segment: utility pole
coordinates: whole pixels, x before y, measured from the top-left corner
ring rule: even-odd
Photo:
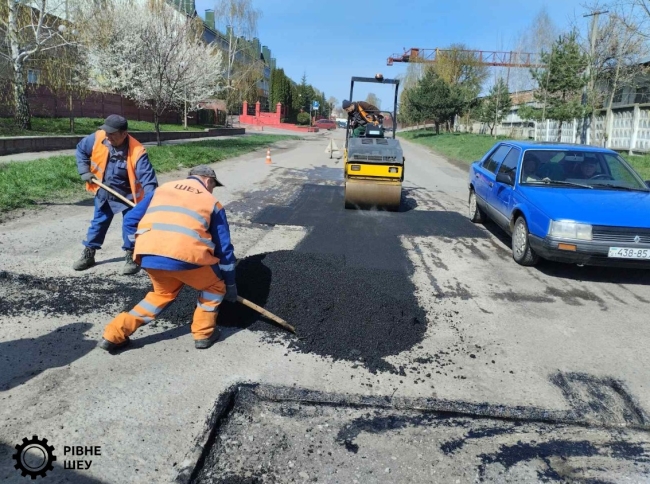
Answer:
[[[587,68],[588,85],[583,90],[582,104],[586,107],[588,100],[588,95],[590,92],[593,96],[594,85],[592,73],[592,67],[595,55],[595,48],[598,26],[598,18],[600,14],[608,13],[610,11],[592,11],[591,13],[583,15],[583,17],[592,17],[590,32],[590,52],[589,61]],[[581,144],[586,144],[587,130],[587,119],[586,115],[583,115],[583,121],[581,133]],[[592,129],[592,139],[594,138],[593,133],[593,126]],[[590,117],[593,121],[594,116]]]

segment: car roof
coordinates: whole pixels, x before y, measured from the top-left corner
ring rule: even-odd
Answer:
[[[549,142],[535,141],[513,140],[501,140],[497,142],[519,147],[524,151],[531,149],[554,150],[565,150],[570,149],[594,152],[598,152],[617,153],[611,149],[595,146],[585,145],[574,143],[567,143]]]

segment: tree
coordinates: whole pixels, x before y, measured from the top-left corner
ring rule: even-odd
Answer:
[[[42,63],[45,83],[51,92],[57,96],[65,97],[69,115],[70,133],[74,134],[75,130],[74,115],[74,99],[83,100],[89,91],[90,66],[87,48],[81,44],[65,46],[58,50],[56,54],[48,56]]]
[[[31,116],[26,94],[27,78],[25,70],[28,62],[44,54],[59,50],[67,46],[76,46],[78,30],[87,24],[90,9],[85,9],[83,0],[34,0],[30,2],[15,0],[0,0],[0,36],[3,40],[0,49],[0,58],[10,66],[14,115],[15,122],[20,129],[31,130]]]
[[[293,101],[293,96],[292,81],[285,74],[283,69],[275,69],[276,75],[273,90],[273,106],[280,102],[287,111],[287,115],[291,118],[291,112]]]
[[[595,126],[595,118],[597,110],[603,107],[607,109],[605,116],[609,119],[612,115],[611,107],[614,101],[614,97],[626,86],[636,88],[637,84],[648,70],[642,63],[648,51],[648,39],[644,38],[642,26],[644,18],[628,18],[630,10],[618,7],[605,18],[604,22],[598,24],[593,53],[590,59],[590,88],[588,94],[589,107],[592,115],[591,126]],[[612,138],[609,131],[604,134],[607,139]],[[609,129],[611,124],[606,121],[605,126]],[[592,39],[584,39],[586,43]]]
[[[550,51],[554,42],[561,33],[550,17],[546,7],[542,7],[538,12],[529,25],[525,27],[518,37],[514,53],[517,56],[523,53],[539,54],[543,51]],[[513,86],[515,91],[531,90],[536,87],[535,81],[532,77],[529,70],[518,68],[509,71],[509,86]],[[518,60],[524,60],[520,56]]]
[[[647,55],[650,38],[650,2],[639,0],[629,0],[614,4],[605,22],[597,25],[597,35],[594,42],[594,54],[590,61],[591,87],[588,100],[592,115],[591,126],[595,125],[596,111],[601,108],[606,108],[606,131],[604,135],[606,140],[611,139],[611,125],[609,121],[613,115],[611,108],[615,98],[626,87],[636,89],[642,79],[646,78],[650,70],[642,62]]]
[[[432,120],[435,124],[436,133],[439,133],[439,128],[440,124],[449,122],[459,111],[463,104],[463,100],[459,95],[445,80],[440,77],[434,69],[429,68],[425,72],[424,76],[420,81],[416,87],[408,90],[403,103],[403,108],[406,113],[405,118],[417,123],[424,123],[428,120]]]
[[[381,109],[381,100],[373,93],[369,93],[366,98],[365,101],[375,106],[380,109]]]
[[[252,102],[258,101],[257,82],[261,79],[264,66],[259,57],[260,52],[254,52],[250,40],[257,34],[257,23],[261,15],[261,11],[253,7],[252,0],[218,0],[215,10],[215,19],[216,25],[225,31],[227,47],[224,51],[226,96],[229,111],[234,110],[243,99]]]
[[[437,75],[449,85],[453,99],[449,101],[457,106],[457,110],[446,122],[448,131],[453,125],[453,121],[456,115],[461,115],[467,112],[475,105],[477,98],[488,75],[487,67],[481,64],[472,51],[464,44],[453,44],[449,47],[439,52],[436,56],[436,62],[433,67]]]
[[[542,120],[548,118],[559,121],[558,141],[561,141],[563,123],[578,118],[583,114],[582,97],[582,91],[587,82],[585,71],[589,59],[578,44],[576,32],[574,31],[559,37],[552,47],[551,52],[542,52],[541,61],[546,67],[542,69],[531,69],[531,75],[538,82],[539,87],[534,96],[536,101],[541,104],[541,108],[526,106],[520,110],[520,114],[523,119],[531,119]]]
[[[337,98],[330,96],[327,101],[327,106],[328,104],[330,116],[334,113],[337,106],[339,102]]]
[[[638,34],[647,40],[650,40],[650,0],[619,0],[614,2],[613,6],[624,25]]]
[[[102,12],[98,31],[107,33],[106,38],[100,38],[100,47],[93,59],[95,78],[101,86],[122,94],[134,100],[139,105],[153,110],[158,143],[160,145],[160,117],[167,111],[178,107],[186,102],[191,106],[216,94],[222,88],[223,76],[221,54],[214,45],[205,45],[201,37],[203,28],[200,19],[191,19],[170,7],[162,0],[152,0],[147,4],[132,3],[127,0],[115,0],[110,4],[106,4]]]
[[[487,124],[492,136],[496,125],[500,124],[503,118],[511,108],[512,102],[509,93],[508,87],[504,79],[500,78],[491,88],[489,94],[482,102],[480,108],[477,113],[478,120]]]
[[[298,112],[302,109],[308,111],[309,111],[315,96],[315,92],[313,87],[307,83],[306,74],[303,74],[300,84],[296,86],[293,98],[294,103],[293,107],[296,112]]]

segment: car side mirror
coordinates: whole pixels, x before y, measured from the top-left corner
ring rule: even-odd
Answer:
[[[514,185],[514,180],[511,173],[498,172],[496,177],[496,181],[502,183],[509,185]]]

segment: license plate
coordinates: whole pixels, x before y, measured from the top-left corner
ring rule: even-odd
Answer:
[[[608,257],[615,258],[638,259],[650,259],[650,249],[625,248],[615,247],[610,247],[609,250]]]

